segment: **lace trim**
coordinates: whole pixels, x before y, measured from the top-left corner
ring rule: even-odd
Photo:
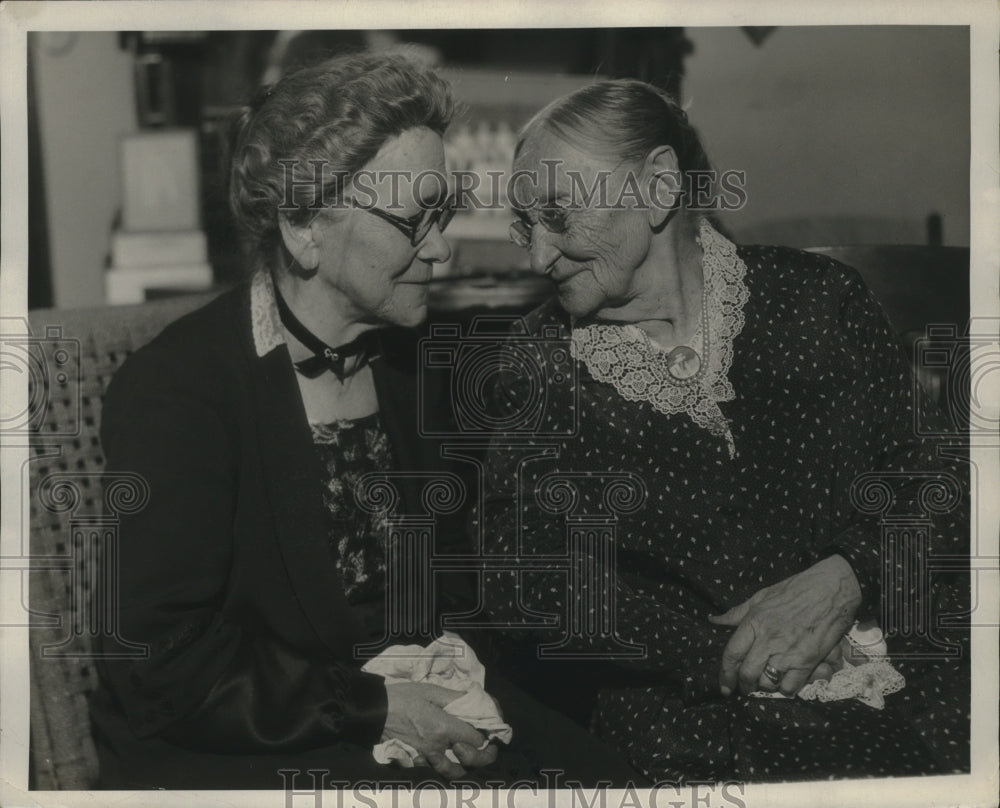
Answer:
[[[252,332],[257,356],[262,357],[285,343],[276,304],[273,283],[270,273],[264,270],[258,270],[251,281],[250,298]]]
[[[887,655],[887,649],[881,630],[876,626],[864,628],[857,623],[845,637],[848,645],[845,649],[844,667],[833,675],[829,681],[821,680],[805,685],[797,694],[800,698],[825,702],[854,698],[876,709],[884,709],[886,696],[901,690],[905,685],[905,679],[891,664]]]
[[[832,676],[830,680],[819,680],[805,685],[797,695],[804,700],[817,700],[823,702],[835,701],[854,698],[875,709],[884,709],[886,696],[901,690],[905,685],[905,678],[887,661],[873,661],[857,666],[847,665]]]
[[[641,331],[633,326],[592,325],[572,330],[571,349],[574,357],[582,361],[595,379],[612,384],[622,397],[630,401],[646,401],[665,416],[685,412],[696,425],[726,440],[731,459],[735,457],[736,449],[730,428],[717,403],[735,399],[735,392],[728,378],[733,359],[733,341],[745,325],[743,308],[750,296],[745,282],[746,264],[739,258],[735,246],[702,219],[699,226],[698,244],[702,247],[708,333],[703,335],[706,368],[689,380],[677,380],[669,374],[663,353],[651,355],[650,344]]]

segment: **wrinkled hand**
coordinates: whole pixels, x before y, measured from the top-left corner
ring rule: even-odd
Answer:
[[[784,695],[794,695],[807,681],[829,677],[839,666],[841,637],[849,630],[861,601],[860,587],[850,566],[842,556],[834,555],[779,583],[761,590],[746,601],[723,614],[708,618],[715,624],[737,626],[723,653],[720,675],[720,689],[727,696],[738,688],[745,694],[760,690],[773,691],[779,689]],[[768,663],[784,675],[777,684],[762,673]]]
[[[807,678],[806,683],[810,683],[820,680],[825,680],[829,681],[832,675],[844,667],[844,657],[845,659],[844,646],[847,640],[843,637],[829,653],[813,670]],[[777,686],[772,684],[768,679],[769,690],[776,690]]]
[[[422,683],[402,683],[386,685],[388,702],[386,723],[383,732],[383,739],[395,738],[412,746],[419,753],[415,763],[429,765],[448,780],[464,776],[467,767],[472,768],[489,765],[496,760],[497,748],[491,745],[481,749],[487,738],[467,723],[445,712],[444,707],[464,693],[434,685]],[[462,765],[452,762],[444,754],[450,748]]]

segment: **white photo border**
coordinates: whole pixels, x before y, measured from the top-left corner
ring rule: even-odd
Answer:
[[[229,29],[566,27],[568,5],[557,2],[495,2],[484,4],[451,0],[344,2],[233,0],[205,3],[172,0],[105,2],[30,2],[26,0],[0,6],[0,141],[3,145],[0,204],[0,317],[26,317],[28,227],[27,188],[27,34],[32,31],[223,30]],[[1000,193],[997,133],[1000,129],[1000,88],[997,59],[1000,42],[1000,7],[989,0],[932,1],[842,0],[833,6],[820,0],[789,2],[782,0],[673,0],[664,3],[584,1],[572,4],[572,27],[799,25],[969,25],[970,31],[971,164],[970,179],[971,316],[1000,317]],[[747,806],[858,806],[995,804],[997,789],[997,627],[1000,623],[996,570],[981,575],[980,621],[993,627],[973,629],[973,704],[986,707],[972,712],[973,755],[971,775],[775,785],[747,785],[741,797]],[[28,628],[0,628],[0,805],[90,806],[96,804],[187,805],[287,805],[284,792],[236,791],[166,792],[28,792],[29,705]],[[0,560],[20,553],[28,449],[24,438],[0,434]],[[978,514],[981,550],[996,558],[1000,504],[982,497],[972,503]],[[997,446],[972,449],[980,475],[979,491],[1000,491]],[[26,378],[0,390],[0,410],[20,413],[28,397]],[[10,615],[23,613],[21,586],[0,586],[0,627]],[[570,795],[517,793],[517,805],[571,805]],[[621,804],[622,792],[608,792],[608,805]],[[482,804],[512,805],[503,794]],[[730,804],[714,793],[711,804]],[[331,794],[325,804],[337,804]]]

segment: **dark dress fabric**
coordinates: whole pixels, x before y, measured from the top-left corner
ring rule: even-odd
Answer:
[[[565,518],[542,510],[533,496],[548,474],[571,473],[581,493],[575,514],[602,514],[601,475],[628,471],[642,479],[647,494],[643,507],[613,517],[617,558],[615,628],[618,641],[645,646],[641,659],[611,658],[620,647],[600,633],[572,640],[564,649],[605,658],[588,669],[597,693],[592,728],[654,780],[738,779],[755,781],[946,773],[969,770],[969,651],[967,630],[933,629],[934,636],[889,635],[889,651],[908,684],[879,711],[855,701],[828,702],[720,696],[717,683],[722,651],[733,630],[706,620],[835,552],[847,557],[861,584],[864,602],[859,616],[881,617],[884,598],[914,594],[912,577],[892,575],[905,591],[883,592],[882,520],[852,505],[851,484],[861,473],[883,471],[893,492],[892,514],[928,515],[925,482],[946,479],[962,492],[959,503],[932,518],[931,545],[935,554],[968,555],[969,524],[965,451],[955,435],[939,441],[916,433],[948,432],[948,424],[930,402],[921,398],[921,430],[915,425],[912,371],[881,310],[854,271],[829,259],[784,248],[740,247],[749,295],[729,374],[736,400],[720,403],[738,453],[731,459],[725,439],[695,425],[685,413],[665,416],[646,403],[627,401],[610,385],[597,381],[576,361],[576,380],[567,383],[561,359],[569,350],[569,323],[553,303],[528,317],[529,340],[517,339],[517,351],[531,351],[545,378],[545,414],[537,432],[559,432],[574,417],[572,436],[524,438],[526,444],[551,447],[548,456],[518,465],[520,454],[498,446],[487,458],[484,524],[488,552],[529,556],[567,554]],[[523,624],[531,613],[564,614],[567,606],[564,571],[488,574],[488,598],[495,617]],[[961,612],[968,602],[968,580],[961,575],[933,577],[929,592],[938,614]],[[497,418],[516,411],[531,394],[524,379],[508,373],[493,391]],[[558,682],[569,663],[552,661],[547,672],[522,674],[523,680]],[[532,642],[559,642],[561,630],[533,629]]]
[[[101,434],[109,471],[140,473],[150,486],[146,507],[122,518],[119,536],[119,625],[122,638],[149,646],[145,659],[116,658],[117,643],[105,637],[98,646],[100,683],[91,700],[92,726],[100,758],[100,788],[236,789],[285,787],[284,770],[320,769],[333,780],[417,783],[437,778],[432,769],[403,769],[375,764],[370,750],[380,739],[387,711],[383,679],[362,671],[354,649],[372,638],[374,593],[348,584],[330,541],[341,517],[358,527],[357,515],[330,511],[330,464],[345,461],[317,450],[288,353],[283,344],[258,357],[251,322],[250,287],[247,283],[178,321],[125,362],[106,394]],[[537,777],[549,754],[586,778],[610,774],[622,781],[634,775],[629,766],[595,739],[498,679],[487,687],[507,693],[506,720],[539,732],[521,731],[497,769],[477,776]],[[357,460],[362,465],[390,462],[393,469],[431,471],[442,468],[438,444],[422,438],[416,424],[416,344],[411,333],[391,329],[380,332],[381,355],[372,366],[385,445]],[[465,548],[464,517],[438,524],[434,550],[446,553]],[[468,608],[468,595],[458,580],[437,589],[439,608]],[[420,486],[402,478],[399,510],[421,513]],[[372,573],[379,566],[375,556],[366,556],[362,567]]]

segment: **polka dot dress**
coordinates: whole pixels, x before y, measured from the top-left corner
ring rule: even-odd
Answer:
[[[860,616],[881,614],[883,566],[881,517],[861,514],[851,503],[851,485],[859,474],[874,471],[953,475],[966,486],[968,473],[962,461],[939,457],[937,442],[915,437],[912,371],[882,312],[855,272],[827,258],[784,248],[740,247],[750,295],[729,376],[737,398],[720,404],[736,444],[732,459],[725,440],[696,425],[684,413],[664,416],[647,403],[625,401],[612,386],[595,381],[578,361],[575,374],[564,374],[568,335],[564,315],[551,303],[532,314],[527,325],[536,336],[562,325],[561,339],[536,338],[529,349],[546,377],[541,419],[524,443],[539,447],[533,452],[495,446],[487,458],[484,518],[487,552],[528,556],[567,553],[567,519],[540,508],[536,492],[551,473],[578,473],[576,515],[608,515],[601,490],[608,475],[628,471],[640,477],[647,493],[643,507],[614,518],[617,570],[614,577],[616,643],[596,634],[575,639],[565,649],[605,657],[625,643],[645,646],[642,658],[610,660],[614,674],[599,692],[592,729],[653,779],[735,778],[753,781],[924,774],[967,770],[969,732],[968,637],[954,629],[933,637],[888,636],[889,649],[908,684],[879,711],[855,701],[825,703],[737,697],[723,699],[718,691],[719,662],[731,630],[706,620],[835,552],[845,556],[855,570],[865,599]],[[568,607],[565,571],[487,574],[487,598],[496,617],[522,624],[538,613],[565,614]],[[958,506],[934,518],[931,543],[937,553],[966,553],[969,531],[966,497]],[[524,373],[506,375],[493,392],[498,412],[515,412],[538,394]],[[893,477],[893,512],[921,512],[919,485],[905,476]],[[952,599],[956,611],[968,597],[967,580],[936,580],[933,597]],[[534,642],[558,642],[562,629],[520,631]],[[933,407],[921,406],[932,432],[948,427]]]

